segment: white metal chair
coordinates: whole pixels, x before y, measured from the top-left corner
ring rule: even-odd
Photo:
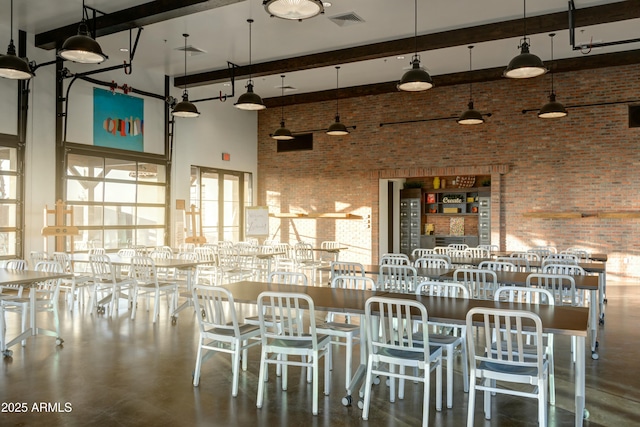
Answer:
[[[538,304],[555,305],[553,294],[547,289],[540,287],[505,286],[498,289],[494,297],[495,301],[504,301],[528,304]],[[545,358],[548,360],[548,370],[549,400],[550,404],[555,405],[554,357],[554,334],[542,333]],[[524,347],[524,352],[534,352],[535,348],[530,345],[530,340],[528,340]]]
[[[443,269],[450,268],[451,264],[443,256],[437,255],[435,256],[427,256],[419,258],[414,261],[414,268],[441,268]]]
[[[27,323],[29,306],[29,298],[22,298],[23,290],[23,286],[16,284],[7,284],[0,287],[0,345],[0,350],[4,356],[12,356],[13,352],[5,347],[6,339],[5,312],[16,313],[20,314],[21,318],[21,334],[25,332],[27,327]],[[18,259],[12,259],[5,262],[4,268],[8,270],[27,270],[27,264],[24,260]],[[23,347],[26,343],[23,339],[22,343]]]
[[[514,263],[506,261],[481,261],[478,266],[479,269],[488,269],[494,271],[503,271],[512,272],[519,271],[517,267]]]
[[[405,265],[382,264],[379,268],[378,281],[376,287],[376,289],[392,292],[411,293],[415,292],[415,288],[417,283],[417,272],[414,267]]]
[[[442,348],[430,345],[428,328],[423,328],[419,341],[414,340],[414,324],[428,321],[428,314],[424,305],[414,300],[396,298],[370,297],[365,304],[365,323],[367,330],[368,357],[362,418],[368,421],[371,403],[372,385],[375,376],[383,375],[389,378],[390,390],[389,394],[391,403],[396,401],[395,378],[399,379],[398,398],[404,399],[404,380],[418,381],[423,383],[423,426],[427,426],[429,418],[431,372],[435,370],[436,382],[436,410],[440,411],[442,407]]]
[[[434,254],[436,253],[434,249],[421,248],[417,248],[412,251],[411,258],[416,259],[423,257],[427,255]]]
[[[409,259],[408,255],[404,254],[394,253],[388,253],[383,255],[380,259],[379,265],[411,265],[410,259]]]
[[[570,247],[563,251],[560,252],[562,253],[575,255],[577,256],[581,259],[585,260],[589,259],[590,255],[589,251],[585,249],[577,247]]]
[[[318,269],[323,265],[321,261],[316,259],[314,254],[313,247],[311,244],[303,242],[299,242],[293,247],[294,254],[294,258],[297,271],[302,272],[309,271],[311,274],[311,278],[310,282],[315,285],[316,281],[316,276],[319,271]]]
[[[465,250],[465,251],[470,254],[472,258],[489,258],[490,256],[490,251],[484,248],[476,247],[470,247]]]
[[[49,257],[47,253],[43,251],[31,251],[30,254],[29,259],[30,267],[35,270],[35,265],[39,262],[44,261],[48,261]]]
[[[453,360],[456,348],[460,348],[462,361],[464,392],[468,392],[469,388],[468,363],[466,344],[466,325],[429,321],[429,345],[443,348],[446,359],[447,406],[447,408],[452,408],[453,404]],[[469,299],[469,293],[467,288],[459,283],[426,281],[418,284],[416,290],[416,295],[425,295],[450,298],[460,298]],[[421,338],[414,333],[414,340]]]
[[[496,252],[500,250],[499,246],[497,245],[487,244],[489,245],[479,245],[476,247],[481,248],[487,250],[489,253],[494,252]]]
[[[365,269],[363,264],[355,262],[333,261],[330,265],[331,272],[330,277],[333,282],[334,277],[343,276],[365,276]]]
[[[468,408],[467,427],[474,427],[475,402],[477,390],[484,392],[484,411],[486,420],[491,418],[491,397],[495,392],[523,397],[537,398],[538,402],[538,422],[540,426],[546,426],[546,418],[548,367],[548,362],[544,355],[542,322],[537,314],[527,311],[490,308],[471,308],[466,317],[468,350],[470,361],[470,384]],[[531,391],[497,386],[497,381],[531,386]],[[524,352],[528,334],[533,334],[534,352]],[[484,326],[484,334],[474,335],[472,331],[475,322]],[[525,331],[522,325],[532,325],[533,329]],[[481,346],[482,351],[476,353],[476,345]],[[491,340],[494,336],[496,341]]]
[[[104,254],[90,255],[90,264],[93,276],[93,288],[91,294],[91,304],[96,307],[98,313],[106,313],[104,305],[108,303],[110,306],[110,315],[115,315],[121,295],[125,296],[130,300],[128,292],[132,289],[134,281],[129,278],[120,278],[116,276],[115,270],[108,256]],[[102,298],[98,299],[99,295]]]
[[[283,390],[287,390],[287,366],[300,366],[312,371],[312,415],[318,415],[318,390],[320,359],[330,353],[331,337],[317,334],[315,317],[314,302],[307,294],[275,292],[263,292],[258,297],[258,307],[262,345],[256,407],[262,408],[265,384],[268,379],[268,365],[272,363],[283,367],[281,382]],[[325,395],[329,395],[330,385],[330,363],[325,359],[324,366],[324,377]],[[303,317],[298,314],[303,310],[308,310],[309,327],[304,327]],[[278,330],[267,326],[280,321],[282,328]],[[292,360],[290,356],[299,356],[301,360]]]
[[[348,389],[352,378],[352,358],[354,345],[360,343],[360,337],[361,327],[360,322],[354,324],[352,318],[356,317],[360,319],[361,315],[342,313],[328,312],[325,323],[317,325],[316,329],[317,333],[332,336],[332,343],[337,346],[344,346],[346,355],[345,367],[345,388]],[[334,277],[331,284],[332,288],[351,289],[356,290],[375,289],[375,282],[370,278],[362,276],[346,275]],[[345,322],[338,322],[335,316],[345,316]],[[332,357],[330,361],[332,366]]]
[[[469,248],[468,244],[459,244],[451,243],[453,244],[448,244],[447,247],[452,249],[453,250],[465,250]]]
[[[510,263],[514,265],[516,269],[513,271],[526,272],[531,272],[531,267],[530,263],[528,259],[523,257],[497,257],[494,261],[501,262],[505,262]]]
[[[77,298],[79,305],[84,305],[84,296],[85,290],[90,289],[92,278],[89,276],[76,274],[72,263],[69,254],[62,252],[54,252],[52,255],[52,259],[60,264],[65,272],[73,274],[72,278],[65,279],[61,279],[60,289],[65,291],[66,300],[70,311],[73,311],[75,298]]]
[[[560,264],[554,263],[552,264],[547,264],[543,267],[542,272],[546,274],[565,275],[575,276],[588,274],[581,266],[572,264]],[[585,298],[585,294],[583,290],[576,290],[576,299],[575,299],[578,303],[578,305],[585,305],[586,301]]]
[[[494,293],[498,287],[497,276],[495,271],[486,269],[464,268],[454,270],[454,281],[462,283],[466,286],[469,291],[470,297],[474,299],[493,299]]]
[[[177,306],[178,290],[178,285],[174,282],[159,282],[158,275],[154,261],[151,257],[145,256],[134,256],[131,260],[131,265],[129,271],[130,278],[134,280],[132,295],[132,308],[131,319],[134,320],[136,315],[138,296],[144,296],[148,297],[153,296],[154,302],[153,322],[155,323],[159,315],[159,311],[160,297],[164,294],[169,303],[170,313],[174,313]],[[149,310],[148,304],[146,309]]]
[[[248,348],[260,344],[260,340],[251,340],[260,336],[260,330],[258,326],[239,323],[237,318],[233,296],[226,288],[196,284],[193,288],[193,299],[199,326],[198,349],[194,374],[193,385],[198,387],[199,383],[202,363],[217,352],[232,354],[232,396],[236,398],[238,391],[240,362],[242,358],[242,370],[247,370]]]
[[[326,265],[329,265],[331,262],[339,260],[339,249],[342,245],[336,241],[322,241],[320,248],[325,250],[321,252],[320,260]]]

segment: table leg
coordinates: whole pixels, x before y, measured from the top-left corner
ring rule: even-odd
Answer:
[[[588,417],[588,412],[585,407],[585,354],[584,350],[585,346],[585,338],[582,336],[577,336],[575,372],[575,427],[581,427],[583,424],[583,419]]]
[[[36,291],[37,285],[30,288],[30,321],[31,335],[37,335],[36,318]]]
[[[606,301],[606,265],[605,263],[604,271],[599,274],[599,281],[598,285],[599,293],[599,301],[598,299],[599,307],[599,320],[600,324],[604,324],[604,316],[605,318],[604,309],[604,305]]]
[[[589,314],[590,332],[591,354],[592,359],[596,360],[600,357],[596,351],[598,346],[597,335],[597,328],[598,324],[597,315],[597,309],[596,290],[590,290]]]

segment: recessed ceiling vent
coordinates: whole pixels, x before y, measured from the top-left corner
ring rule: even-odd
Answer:
[[[337,25],[341,27],[351,25],[353,25],[366,22],[359,16],[354,12],[350,12],[343,14],[334,16],[328,18]]]
[[[190,56],[195,56],[207,53],[206,51],[200,48],[198,48],[192,45],[188,45],[185,47],[186,46],[182,46],[174,49],[177,51],[183,52],[186,51],[189,55]]]

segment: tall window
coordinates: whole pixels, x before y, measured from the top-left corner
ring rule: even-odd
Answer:
[[[66,201],[68,206],[73,208],[75,225],[79,227],[82,236],[75,238],[75,250],[82,250],[91,247],[103,247],[107,249],[116,249],[134,245],[156,246],[163,245],[165,241],[166,207],[166,165],[143,161],[76,154],[68,154],[66,176]]]
[[[222,240],[239,241],[244,238],[244,207],[252,205],[252,173],[195,167],[191,167],[191,204],[195,205],[201,212],[203,233],[208,242],[214,242]]]
[[[22,191],[20,190],[21,182],[19,170],[19,152],[16,136],[0,135],[0,258],[10,258],[19,257],[21,252],[20,245],[22,241],[22,236],[20,230],[20,217],[18,213]]]

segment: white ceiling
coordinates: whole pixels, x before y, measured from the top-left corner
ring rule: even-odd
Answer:
[[[334,0],[323,15],[301,22],[270,18],[262,6],[262,0],[248,0],[148,26],[142,33],[134,61],[134,73],[137,68],[151,69],[171,76],[184,75],[184,53],[174,50],[184,45],[183,33],[190,33],[188,44],[207,52],[188,57],[188,74],[226,68],[228,60],[241,66],[249,63],[249,17],[255,20],[252,29],[252,62],[256,63],[410,37],[414,34],[414,0]],[[418,0],[418,35],[426,34],[521,18],[523,14],[523,2],[515,0]],[[80,0],[15,0],[14,27],[35,34],[77,22],[81,19],[82,4]],[[341,65],[340,87],[354,86],[398,80],[409,65],[411,53],[400,59],[391,57]],[[421,52],[422,64],[433,76],[469,70],[469,59],[467,45]],[[473,55],[473,70],[505,66],[518,52],[519,38],[475,44]],[[576,43],[607,42],[638,38],[639,19],[576,29]],[[286,73],[285,85],[295,87],[295,94],[336,88],[336,73],[333,66]],[[118,49],[129,46],[129,32],[125,31],[97,39],[110,60],[97,67],[120,64],[129,57]],[[567,0],[537,0],[527,2],[527,17],[558,12],[568,12]],[[255,91],[264,98],[280,96],[280,74],[255,79]],[[85,0],[86,5],[110,13],[150,1],[122,0]],[[554,43],[555,59],[578,57],[586,54],[571,49],[568,30],[557,32]],[[547,34],[532,34],[530,51],[546,61],[550,60],[550,39]],[[191,99],[230,91],[222,83],[190,89]],[[366,22],[339,27],[328,18],[353,11]],[[592,50],[591,54],[640,49],[640,43],[632,43]],[[603,0],[574,0],[577,9],[616,2]],[[8,28],[10,13],[2,13],[0,23]],[[235,91],[242,93],[245,80],[238,80]],[[7,38],[0,35],[0,43]]]

